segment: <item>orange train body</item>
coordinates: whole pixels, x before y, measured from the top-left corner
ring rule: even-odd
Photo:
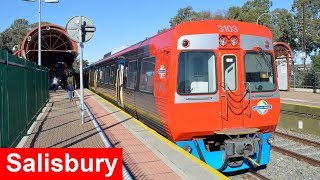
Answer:
[[[271,133],[275,130],[280,115],[280,102],[271,32],[264,26],[244,22],[221,20],[184,22],[175,27],[104,58],[89,67],[89,86],[134,115],[140,120],[205,162],[221,171],[227,172],[254,167],[247,159],[248,156],[263,165],[268,163],[270,154]]]

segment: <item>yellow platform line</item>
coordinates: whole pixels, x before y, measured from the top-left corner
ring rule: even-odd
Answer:
[[[154,130],[150,128],[126,112],[121,109],[117,106],[110,102],[106,100],[92,91],[88,89],[85,90],[88,91],[94,94],[98,99],[101,102],[109,104],[118,110],[120,110],[119,112],[128,116],[132,118],[135,122],[148,131],[164,142],[177,151],[183,154],[200,166],[208,171],[212,173],[220,179],[230,179],[224,175],[220,172],[210,166],[192,155],[172,142],[173,141],[170,141],[166,138],[161,135]]]

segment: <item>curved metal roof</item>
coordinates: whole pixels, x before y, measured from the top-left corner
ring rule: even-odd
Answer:
[[[76,43],[70,39],[64,28],[54,24],[46,24],[41,26],[41,43],[42,61],[42,65],[52,69],[58,62],[64,62],[69,67],[71,67],[74,60],[78,53],[78,47]],[[38,26],[28,32],[23,41],[20,48],[16,54],[33,62],[37,62],[38,56]]]

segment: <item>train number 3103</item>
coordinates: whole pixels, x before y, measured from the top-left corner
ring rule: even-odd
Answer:
[[[238,30],[238,27],[233,25],[234,26],[230,25],[218,25],[219,32],[236,32],[237,34]]]

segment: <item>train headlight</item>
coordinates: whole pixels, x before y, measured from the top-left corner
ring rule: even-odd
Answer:
[[[221,36],[219,39],[219,44],[222,46],[226,46],[227,42],[227,37],[225,36]]]
[[[267,141],[271,146],[273,144],[275,139],[274,140],[274,136],[271,135],[267,140]]]
[[[238,38],[234,36],[232,38],[231,36],[230,42],[232,46],[236,46],[238,43]]]
[[[185,38],[182,42],[182,46],[185,48],[189,47],[190,45],[190,41],[186,39]]]

